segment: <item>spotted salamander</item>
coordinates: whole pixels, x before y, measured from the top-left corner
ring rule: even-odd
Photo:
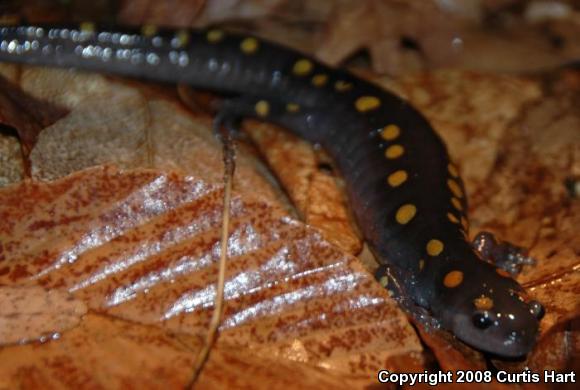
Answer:
[[[376,275],[379,281],[393,290],[400,300],[429,313],[441,326],[451,331],[462,341],[482,351],[508,358],[526,355],[534,345],[543,308],[538,302],[529,301],[522,287],[491,259],[522,258],[517,248],[506,243],[498,243],[489,235],[480,235],[475,245],[467,241],[468,224],[466,195],[457,167],[450,160],[445,146],[424,117],[407,102],[387,91],[344,70],[332,68],[298,52],[256,37],[226,32],[220,29],[198,30],[172,30],[153,27],[107,29],[88,23],[71,26],[0,26],[0,61],[75,68],[174,83],[181,83],[227,95],[215,123],[234,129],[239,118],[255,117],[278,124],[308,140],[322,145],[331,155],[344,178],[351,206],[365,238],[381,263]]]

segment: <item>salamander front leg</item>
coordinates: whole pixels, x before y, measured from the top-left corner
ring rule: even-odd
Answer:
[[[218,112],[215,117],[213,123],[213,129],[215,134],[222,140],[229,140],[237,137],[240,132],[240,122],[245,117],[255,116],[251,103],[248,99],[239,98],[226,100],[221,104]]]
[[[375,273],[375,277],[383,287],[389,291],[389,294],[404,310],[408,314],[427,329],[426,330],[436,329],[440,327],[439,321],[431,315],[431,313],[426,309],[420,306],[405,293],[403,285],[400,281],[400,277],[396,276],[396,272],[392,267],[383,264],[379,266]]]
[[[481,255],[482,259],[508,272],[513,276],[517,275],[521,271],[523,266],[535,264],[535,260],[527,255],[527,250],[523,248],[510,243],[497,240],[491,232],[480,232],[474,239],[472,243],[473,247]]]
[[[240,123],[243,118],[255,118],[270,122],[279,122],[283,119],[286,113],[284,109],[285,105],[281,102],[263,99],[257,96],[245,96],[224,100],[221,104],[214,120],[214,130],[218,136],[227,136],[234,139],[239,133]]]

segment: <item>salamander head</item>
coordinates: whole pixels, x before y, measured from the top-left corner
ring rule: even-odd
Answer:
[[[461,286],[457,286],[455,297],[448,293],[443,298],[444,302],[438,306],[439,316],[443,326],[453,332],[460,340],[469,345],[484,352],[506,358],[516,358],[525,356],[534,346],[539,326],[539,321],[544,313],[543,307],[537,302],[527,301],[523,298],[525,294],[522,288],[511,278],[498,274],[494,268],[485,262],[478,261],[482,266],[475,267],[476,274],[471,277],[466,276]]]

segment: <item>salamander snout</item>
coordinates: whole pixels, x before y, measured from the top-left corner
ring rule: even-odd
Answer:
[[[536,301],[529,301],[529,306],[531,314],[535,316],[538,320],[541,320],[545,314],[545,310],[543,306],[540,302]]]
[[[487,295],[480,295],[462,305],[462,310],[454,314],[451,327],[456,336],[465,343],[483,351],[506,358],[516,358],[525,356],[534,347],[539,327],[539,320],[543,316],[544,310],[539,302],[527,302],[521,298],[519,294],[507,292],[492,293],[488,290]]]

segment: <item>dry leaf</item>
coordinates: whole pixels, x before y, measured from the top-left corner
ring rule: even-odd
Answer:
[[[287,0],[197,0],[193,1],[171,0],[162,2],[149,0],[126,0],[121,7],[119,17],[122,22],[133,25],[140,24],[152,24],[182,27],[208,25],[222,22],[229,19],[237,20],[242,19],[253,19],[269,15],[275,9]]]
[[[188,173],[207,181],[220,183],[223,173],[220,144],[211,132],[211,118],[201,116],[194,117],[175,101],[161,94],[139,89],[136,85],[129,85],[113,81],[96,74],[41,68],[24,67],[19,84],[29,95],[69,109],[69,114],[42,131],[37,144],[31,152],[30,161],[33,177],[41,179],[54,179],[85,168],[101,164],[112,163],[124,168],[143,167],[155,167]],[[270,185],[255,170],[256,162],[241,154],[237,162],[237,169],[242,173],[235,176],[235,184],[238,188],[270,200],[277,198]]]
[[[126,24],[132,25],[151,24],[179,27],[184,27],[191,26],[193,21],[198,17],[200,13],[206,5],[207,0],[169,0],[160,2],[149,0],[126,0],[121,2],[118,16],[120,21]]]
[[[443,137],[452,157],[460,165],[461,173],[469,195],[478,191],[478,187],[486,185],[485,181],[491,174],[498,156],[499,147],[510,125],[518,116],[526,104],[536,101],[541,97],[541,90],[538,83],[521,77],[486,73],[451,70],[443,70],[407,76],[395,81],[381,79],[386,87],[405,97],[427,117],[437,132]]]
[[[364,49],[368,51],[374,72],[398,75],[411,73],[416,70],[449,67],[477,70],[488,70],[516,72],[526,72],[548,69],[573,61],[580,56],[578,13],[571,11],[566,19],[552,21],[548,26],[525,20],[524,15],[511,13],[507,8],[490,23],[485,17],[490,15],[489,5],[474,1],[438,1],[371,0],[367,1],[346,1],[337,3],[334,12],[327,20],[327,29],[316,51],[317,57],[331,64],[340,64],[350,56]],[[560,37],[561,47],[553,45],[556,37]]]
[[[35,99],[24,93],[12,82],[0,76],[0,124],[15,128],[18,134],[23,147],[28,154],[37,141],[38,135],[42,129],[66,114],[66,110],[57,106]]]
[[[20,143],[17,136],[0,130],[0,187],[2,187],[12,183],[20,182],[25,177],[25,164]]]

